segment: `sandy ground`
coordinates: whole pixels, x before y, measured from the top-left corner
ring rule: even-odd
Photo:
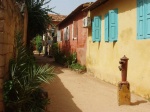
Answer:
[[[47,106],[47,108],[48,112],[150,112],[150,102],[134,94],[131,94],[131,105],[126,105],[118,106],[117,93],[117,87],[115,86],[102,81],[86,73],[82,74],[77,74],[79,73],[70,70],[70,69],[59,66],[54,63],[53,59],[40,56],[36,55],[36,57],[39,63],[49,63],[50,65],[54,65],[55,67],[56,76],[53,82],[52,81],[50,85],[45,84],[44,87],[48,92],[49,97],[51,100],[51,104]]]

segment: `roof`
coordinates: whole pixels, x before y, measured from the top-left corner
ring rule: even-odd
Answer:
[[[55,14],[48,14],[51,18],[52,16],[52,21],[58,21],[59,22],[65,19],[67,16],[63,15]]]
[[[66,17],[63,21],[58,24],[58,25],[62,24],[68,20],[68,19],[72,17],[80,11],[84,11],[82,10],[90,6],[93,2],[88,2],[83,4],[82,4],[79,6]]]
[[[83,10],[85,11],[92,10],[103,4],[109,0],[97,0],[97,1],[93,3],[93,4],[88,7]]]

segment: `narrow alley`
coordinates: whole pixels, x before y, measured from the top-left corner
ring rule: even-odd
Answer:
[[[150,102],[134,94],[131,94],[131,105],[129,106],[126,105],[118,106],[117,95],[117,87],[115,86],[102,81],[86,73],[82,74],[72,71],[68,68],[64,68],[55,64],[53,59],[41,56],[36,55],[36,60],[37,58],[38,63],[43,64],[47,63],[51,65],[55,66],[55,70],[56,76],[54,80],[50,85],[44,83],[44,87],[48,93],[49,99],[50,97],[51,104],[47,106],[47,108],[48,112],[150,112]]]

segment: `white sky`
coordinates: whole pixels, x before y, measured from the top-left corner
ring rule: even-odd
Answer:
[[[87,2],[94,2],[97,0],[51,0],[51,3],[50,1],[49,6],[50,8],[55,7],[53,10],[53,11],[62,15],[68,15],[69,14],[80,5]]]

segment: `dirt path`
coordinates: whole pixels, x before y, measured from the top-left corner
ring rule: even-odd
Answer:
[[[132,105],[128,106],[124,105],[122,106],[118,106],[117,99],[117,87],[114,86],[104,82],[85,73],[86,74],[79,74],[66,68],[63,68],[57,65],[56,70],[56,75],[57,73],[55,80],[49,85],[44,85],[45,88],[48,92],[48,94],[51,100],[51,103],[47,108],[49,112],[150,112],[150,102],[148,102],[144,99],[140,97],[133,94],[131,94],[131,99]],[[48,63],[54,65],[54,63],[52,59],[38,56],[36,56],[39,63]]]

